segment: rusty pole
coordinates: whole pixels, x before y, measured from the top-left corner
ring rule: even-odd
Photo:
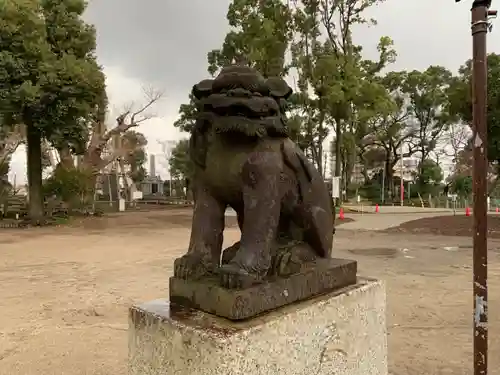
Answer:
[[[487,172],[488,168],[487,151],[487,58],[486,41],[489,28],[489,8],[492,0],[474,0],[471,11],[472,19],[471,27],[473,42],[472,75],[473,121],[473,197],[474,201],[473,210],[474,223],[473,240],[473,269],[474,327],[473,336],[474,358],[474,375],[487,375],[488,367],[488,336],[487,313]]]

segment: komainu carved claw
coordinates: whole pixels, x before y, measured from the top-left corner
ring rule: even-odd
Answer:
[[[312,262],[318,258],[317,254],[312,249],[308,244],[298,241],[292,241],[287,244],[281,244],[274,250],[272,261],[272,266],[270,270],[271,275],[281,277],[286,277],[300,272],[305,264]]]
[[[213,264],[213,262],[200,255],[188,253],[174,261],[174,276],[183,279],[198,280],[204,277],[212,275],[217,272],[217,266]]]
[[[221,286],[230,289],[245,289],[259,283],[263,282],[263,277],[259,277],[258,275],[252,274],[244,270],[240,267],[234,264],[230,263],[223,265],[220,269],[220,274]]]
[[[319,257],[309,245],[301,241],[285,240],[275,243],[271,249],[271,265],[266,276],[271,277],[275,276],[280,277],[286,277],[301,272],[304,265],[314,261]],[[224,250],[222,258],[222,267],[230,264],[236,256],[240,248],[240,242],[237,242]],[[252,276],[254,280],[253,284],[260,282],[261,278]],[[237,274],[249,275],[251,275],[248,272],[242,271]],[[232,271],[234,274],[234,268],[239,268],[233,264]]]

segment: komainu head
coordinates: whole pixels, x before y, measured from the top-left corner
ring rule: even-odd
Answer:
[[[220,133],[242,133],[250,137],[261,137],[265,136],[278,137],[287,137],[288,133],[284,117],[287,100],[293,91],[284,80],[278,77],[274,77],[266,79],[254,69],[246,66],[234,65],[223,68],[219,75],[214,80],[203,80],[194,86],[192,92],[196,99],[199,112],[198,127],[204,129],[209,127]]]

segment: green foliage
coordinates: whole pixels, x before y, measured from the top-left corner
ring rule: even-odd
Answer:
[[[105,88],[104,76],[96,62],[94,54],[95,44],[95,31],[80,19],[86,3],[76,0],[48,0],[44,1],[24,0],[20,1],[2,0],[0,11],[0,60],[1,104],[10,122],[18,122],[37,127],[43,136],[58,142],[67,139],[71,142],[80,140],[84,129],[81,119],[89,114],[103,94]]]
[[[220,49],[208,53],[209,73],[215,74],[226,64],[241,61],[260,70],[265,76],[278,75],[288,78],[288,74],[293,71],[295,93],[291,96],[287,114],[290,138],[295,141],[321,172],[325,163],[323,145],[331,131],[335,132],[336,173],[348,181],[356,163],[360,162],[365,165],[364,176],[368,183],[368,168],[387,165],[385,186],[395,193],[393,167],[401,157],[401,146],[405,144],[405,157],[418,153],[421,159],[421,165],[425,167],[443,132],[456,117],[450,104],[451,89],[458,81],[445,67],[431,66],[424,71],[382,73],[396,58],[393,40],[387,36],[381,37],[377,47],[379,55],[375,60],[364,60],[361,47],[353,38],[353,28],[363,24],[377,24],[368,17],[369,8],[384,2],[383,0],[301,0],[286,2],[279,0],[262,1],[256,0],[233,0],[226,15],[231,27]],[[195,121],[196,105],[191,97],[190,103],[181,106],[175,126],[184,131],[190,131]],[[379,191],[381,186],[369,189]]]
[[[170,171],[172,178],[177,179],[191,179],[193,175],[194,171],[194,166],[190,158],[189,153],[189,140],[185,139],[179,141],[173,149],[169,161]]]
[[[43,79],[44,73],[50,69],[50,49],[46,42],[45,24],[40,15],[42,10],[38,1],[34,0],[22,0],[18,1],[8,0],[1,0],[0,5],[0,105],[4,125],[12,125],[22,119],[23,107],[35,107],[41,96],[41,89],[38,85],[39,81]]]
[[[436,147],[438,140],[446,126],[449,122],[453,120],[448,110],[449,104],[448,94],[450,86],[452,82],[452,73],[444,67],[438,66],[431,66],[422,72],[418,71],[412,71],[406,75],[404,83],[404,93],[409,95],[411,116],[415,124],[412,130],[414,134],[411,140],[411,144],[415,151],[418,151],[422,162],[429,157],[429,155]]]
[[[270,0],[266,1],[254,0],[233,0],[228,9],[227,18],[232,29],[226,36],[221,49],[217,49],[208,53],[207,57],[209,65],[208,72],[214,75],[224,66],[238,60],[243,60],[261,72],[265,77],[280,76],[286,73],[285,55],[293,35],[292,22],[292,13],[291,8],[280,0]]]
[[[488,67],[487,115],[488,139],[488,159],[493,162],[500,162],[500,54],[493,53],[488,55],[487,63]],[[459,70],[459,74],[453,81],[449,91],[450,103],[450,112],[466,123],[472,126],[472,63],[469,59]]]
[[[194,127],[196,121],[197,107],[196,109],[195,99],[191,93],[189,96],[189,104],[182,104],[179,109],[179,118],[175,121],[174,126],[184,132],[191,132]]]
[[[430,159],[425,159],[419,166],[419,173],[416,179],[416,185],[417,189],[421,195],[433,194],[434,195],[438,192],[440,184],[442,181],[444,176],[443,172],[441,168],[434,160]]]
[[[136,185],[145,179],[147,173],[144,165],[147,160],[147,156],[145,148],[147,144],[147,140],[143,134],[135,131],[129,130],[122,135],[122,146],[125,150],[126,154],[124,158],[125,164],[129,166],[130,168],[129,176]]]
[[[379,202],[381,199],[382,187],[381,183],[380,183],[374,179],[372,179],[362,186],[359,190],[359,195],[364,199],[371,200],[369,201]]]
[[[384,162],[388,167],[387,179],[386,183],[389,189],[393,190],[392,177],[392,170],[401,157],[400,149],[402,144],[410,139],[414,135],[413,130],[407,126],[407,122],[411,115],[411,107],[408,106],[403,89],[405,82],[406,72],[390,72],[379,78],[379,83],[385,88],[386,96],[382,94],[379,95],[383,100],[372,113],[367,114],[364,118],[361,118],[357,125],[357,138],[359,141],[358,146],[360,150],[360,157],[366,167],[373,165],[375,161],[379,163]]]
[[[472,177],[471,176],[459,175],[460,176],[455,176],[451,182],[451,191],[456,194],[460,197],[465,198],[469,197],[472,193],[473,185]]]
[[[93,192],[93,179],[89,172],[79,169],[72,168],[70,169],[66,169],[62,167],[57,167],[49,178],[46,179],[43,186],[44,196],[48,198],[55,197],[73,206],[83,204],[89,199]]]
[[[444,174],[441,168],[434,160],[430,159],[426,159],[421,163],[420,168],[421,172],[417,179],[420,183],[425,184],[438,184],[442,182]]]
[[[10,168],[10,164],[11,158],[10,156],[3,160],[0,164],[0,200],[6,196],[11,190],[12,186],[8,180],[8,175]]]
[[[30,195],[30,215],[39,217],[43,214],[41,198],[41,183],[42,161],[41,142],[44,137],[59,147],[64,145],[81,151],[87,138],[87,119],[105,95],[105,83],[104,76],[95,58],[95,30],[83,22],[81,17],[87,4],[82,0],[0,0],[0,108],[6,125],[25,124],[27,128],[28,167],[28,180]]]
[[[131,169],[129,173],[129,176],[134,183],[137,184],[141,183],[146,178],[147,172],[144,166],[147,156],[144,150],[138,150],[134,152],[133,159],[130,163]]]

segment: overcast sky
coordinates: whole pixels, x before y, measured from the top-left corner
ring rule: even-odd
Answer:
[[[152,85],[165,91],[165,97],[155,110],[160,117],[140,126],[139,130],[147,136],[149,142],[148,151],[152,153],[161,152],[156,140],[167,140],[178,139],[184,136],[173,128],[179,105],[185,102],[192,85],[203,78],[208,77],[206,55],[211,49],[220,47],[228,27],[225,17],[229,0],[90,0],[86,19],[97,27],[98,57],[105,70],[112,109],[119,110],[126,103],[141,100],[141,86]],[[356,29],[355,42],[364,46],[366,57],[376,58],[376,44],[381,36],[388,35],[394,39],[398,58],[392,69],[424,69],[431,64],[440,65],[455,70],[471,56],[470,11],[471,0],[464,0],[457,4],[452,0],[388,0],[383,4],[370,10],[369,15],[379,20],[376,27]],[[25,156],[20,149],[15,158],[12,168],[19,182],[25,175]],[[500,28],[500,21],[489,38],[489,51],[500,53]]]

